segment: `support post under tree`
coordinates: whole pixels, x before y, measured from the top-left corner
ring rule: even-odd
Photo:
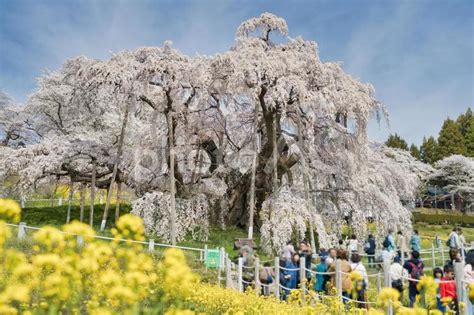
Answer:
[[[70,221],[71,213],[72,201],[74,190],[74,183],[72,177],[71,177],[69,186],[68,203],[67,214],[66,223],[69,223]]]
[[[110,205],[111,198],[113,190],[114,182],[115,182],[118,169],[118,166],[120,162],[123,150],[123,145],[125,133],[127,125],[130,108],[130,103],[127,103],[125,109],[124,117],[122,123],[121,131],[118,146],[117,153],[114,164],[111,180],[108,192],[102,220],[100,230],[103,231],[105,230],[106,222]],[[131,97],[131,101],[135,104],[136,98],[133,94]]]
[[[117,184],[117,191],[116,202],[115,217],[115,221],[116,223],[120,215],[121,196],[122,183],[119,181]]]
[[[85,183],[81,183],[80,192],[80,222],[83,222],[84,218],[84,214],[85,200],[85,195],[86,185]]]
[[[91,191],[90,200],[90,205],[89,224],[92,228],[93,226],[94,211],[95,197],[96,175],[96,161],[94,157],[92,160],[92,167],[91,184],[91,188],[90,193]]]

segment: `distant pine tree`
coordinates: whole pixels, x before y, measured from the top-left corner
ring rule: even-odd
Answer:
[[[466,153],[465,141],[463,135],[460,130],[460,126],[455,121],[448,118],[444,122],[438,138],[437,159],[442,159],[451,155],[456,154],[465,155]]]
[[[396,133],[394,135],[390,134],[386,142],[384,143],[389,147],[402,149],[408,151],[408,146],[407,142],[403,139]]]
[[[425,136],[423,139],[423,142],[420,148],[420,157],[422,161],[426,163],[433,164],[438,160],[437,155],[437,147],[438,145],[434,137],[430,136],[427,140]]]
[[[420,151],[416,145],[412,143],[410,147],[410,152],[412,156],[419,160],[421,159],[420,152]]]
[[[466,134],[464,138],[465,141],[464,141],[466,149],[466,155],[470,157],[474,157],[474,121],[471,121],[470,125],[467,127]]]
[[[459,125],[459,129],[464,139],[464,143],[466,150],[466,155],[474,158],[474,140],[472,135],[474,127],[474,116],[471,108],[468,108],[464,114],[462,114],[457,118],[456,123]]]

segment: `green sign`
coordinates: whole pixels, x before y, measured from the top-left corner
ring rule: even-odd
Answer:
[[[208,249],[207,251],[207,255],[205,261],[206,267],[209,268],[219,268],[220,266],[220,251],[216,249]]]

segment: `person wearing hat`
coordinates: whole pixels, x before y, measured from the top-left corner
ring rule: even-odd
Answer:
[[[391,264],[390,269],[390,274],[392,282],[392,287],[400,292],[400,296],[402,296],[403,290],[403,278],[408,276],[407,272],[403,267],[400,262],[401,260],[399,256],[396,256],[393,263]]]
[[[286,244],[288,245],[283,246],[281,253],[281,258],[287,261],[287,260],[291,260],[292,257],[295,252],[294,246],[291,243],[291,241]]]

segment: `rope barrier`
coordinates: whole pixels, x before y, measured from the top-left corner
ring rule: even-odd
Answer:
[[[89,237],[93,238],[98,239],[123,242],[136,243],[145,245],[149,245],[150,242],[139,241],[127,239],[121,239],[103,236],[95,235],[82,235],[75,233],[68,232],[57,230],[58,233],[69,235]],[[160,247],[175,248],[192,251],[204,252],[206,249],[195,248],[183,246],[179,246],[166,244],[157,243],[153,243],[155,247]],[[24,225],[25,230],[27,229],[36,231],[45,230],[44,228],[40,228],[31,226]],[[6,223],[7,227],[8,226],[20,228],[20,225]]]
[[[411,282],[419,282],[422,280],[418,279],[414,279],[409,277],[403,276],[400,278],[408,281]],[[436,283],[440,284],[454,283],[457,281],[453,280],[440,280],[440,281]]]
[[[336,273],[334,272],[318,272],[304,267],[303,269],[307,272],[310,272],[311,274],[320,275],[331,275]]]
[[[289,268],[281,267],[282,266],[278,267],[283,270],[292,271],[298,271],[301,269],[297,268]]]
[[[286,287],[281,284],[279,284],[279,288],[280,287],[286,290],[291,290],[289,291],[294,290],[296,289],[292,288],[294,289]]]
[[[342,296],[343,299],[349,302],[359,303],[361,304],[372,305],[377,304],[377,302],[367,301],[360,301],[349,298]]]

